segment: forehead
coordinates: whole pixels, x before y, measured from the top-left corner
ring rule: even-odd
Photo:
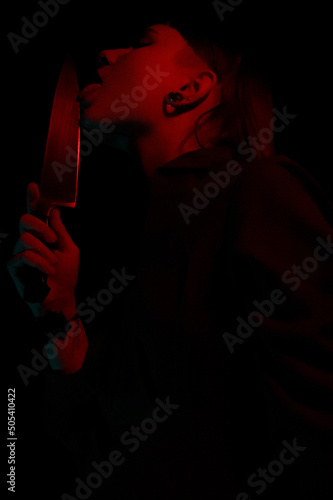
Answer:
[[[150,26],[145,30],[153,34],[157,37],[163,40],[163,41],[167,41],[174,44],[183,45],[187,43],[186,41],[178,31],[170,26],[162,24],[155,24]]]
[[[176,53],[175,58],[176,63],[182,66],[192,66],[200,64],[201,66],[203,61],[199,58],[192,48],[178,30],[170,26],[162,24],[156,24],[148,27],[146,31],[148,34],[150,33],[156,38],[157,42],[161,42],[165,46],[172,51]]]

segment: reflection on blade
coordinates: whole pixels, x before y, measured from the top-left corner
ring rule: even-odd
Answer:
[[[79,127],[80,111],[79,105],[76,101],[79,91],[77,77],[73,62],[71,58],[67,57],[60,74],[53,102],[43,166],[40,184],[39,186],[41,198],[51,206],[75,206],[76,200],[79,163],[79,151],[80,131]]]

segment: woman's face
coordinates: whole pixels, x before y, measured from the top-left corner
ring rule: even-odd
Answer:
[[[111,120],[119,131],[125,130],[128,124],[138,124],[146,127],[150,127],[163,117],[164,101],[169,92],[178,92],[191,81],[195,67],[202,67],[204,63],[199,58],[178,31],[166,25],[155,25],[148,28],[137,46],[127,48],[103,51],[99,56],[104,65],[97,71],[101,79],[101,84],[93,84],[83,89],[80,95],[82,110],[82,126],[95,127],[104,120]]]

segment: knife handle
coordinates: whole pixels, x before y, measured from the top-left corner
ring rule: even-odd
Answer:
[[[24,300],[30,303],[42,303],[50,291],[50,288],[47,284],[47,275],[34,268],[28,267],[21,271],[23,279],[27,284],[24,290],[23,296]],[[52,207],[44,204],[40,203],[35,211],[34,211],[33,215],[37,217],[44,222],[48,224],[48,217]],[[52,249],[52,245],[46,245],[51,249]]]

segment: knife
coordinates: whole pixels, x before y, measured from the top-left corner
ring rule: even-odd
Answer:
[[[59,77],[54,97],[51,114],[47,139],[41,176],[39,186],[40,198],[33,214],[46,223],[52,208],[60,206],[75,207],[77,198],[77,191],[80,151],[80,130],[79,126],[80,114],[80,106],[76,99],[79,93],[77,75],[72,58],[68,54],[63,65]],[[46,298],[50,290],[47,284],[47,276],[36,269],[28,268],[25,277],[27,284],[24,293],[24,299],[30,303],[41,302]],[[77,161],[68,161],[69,152],[74,150]]]

